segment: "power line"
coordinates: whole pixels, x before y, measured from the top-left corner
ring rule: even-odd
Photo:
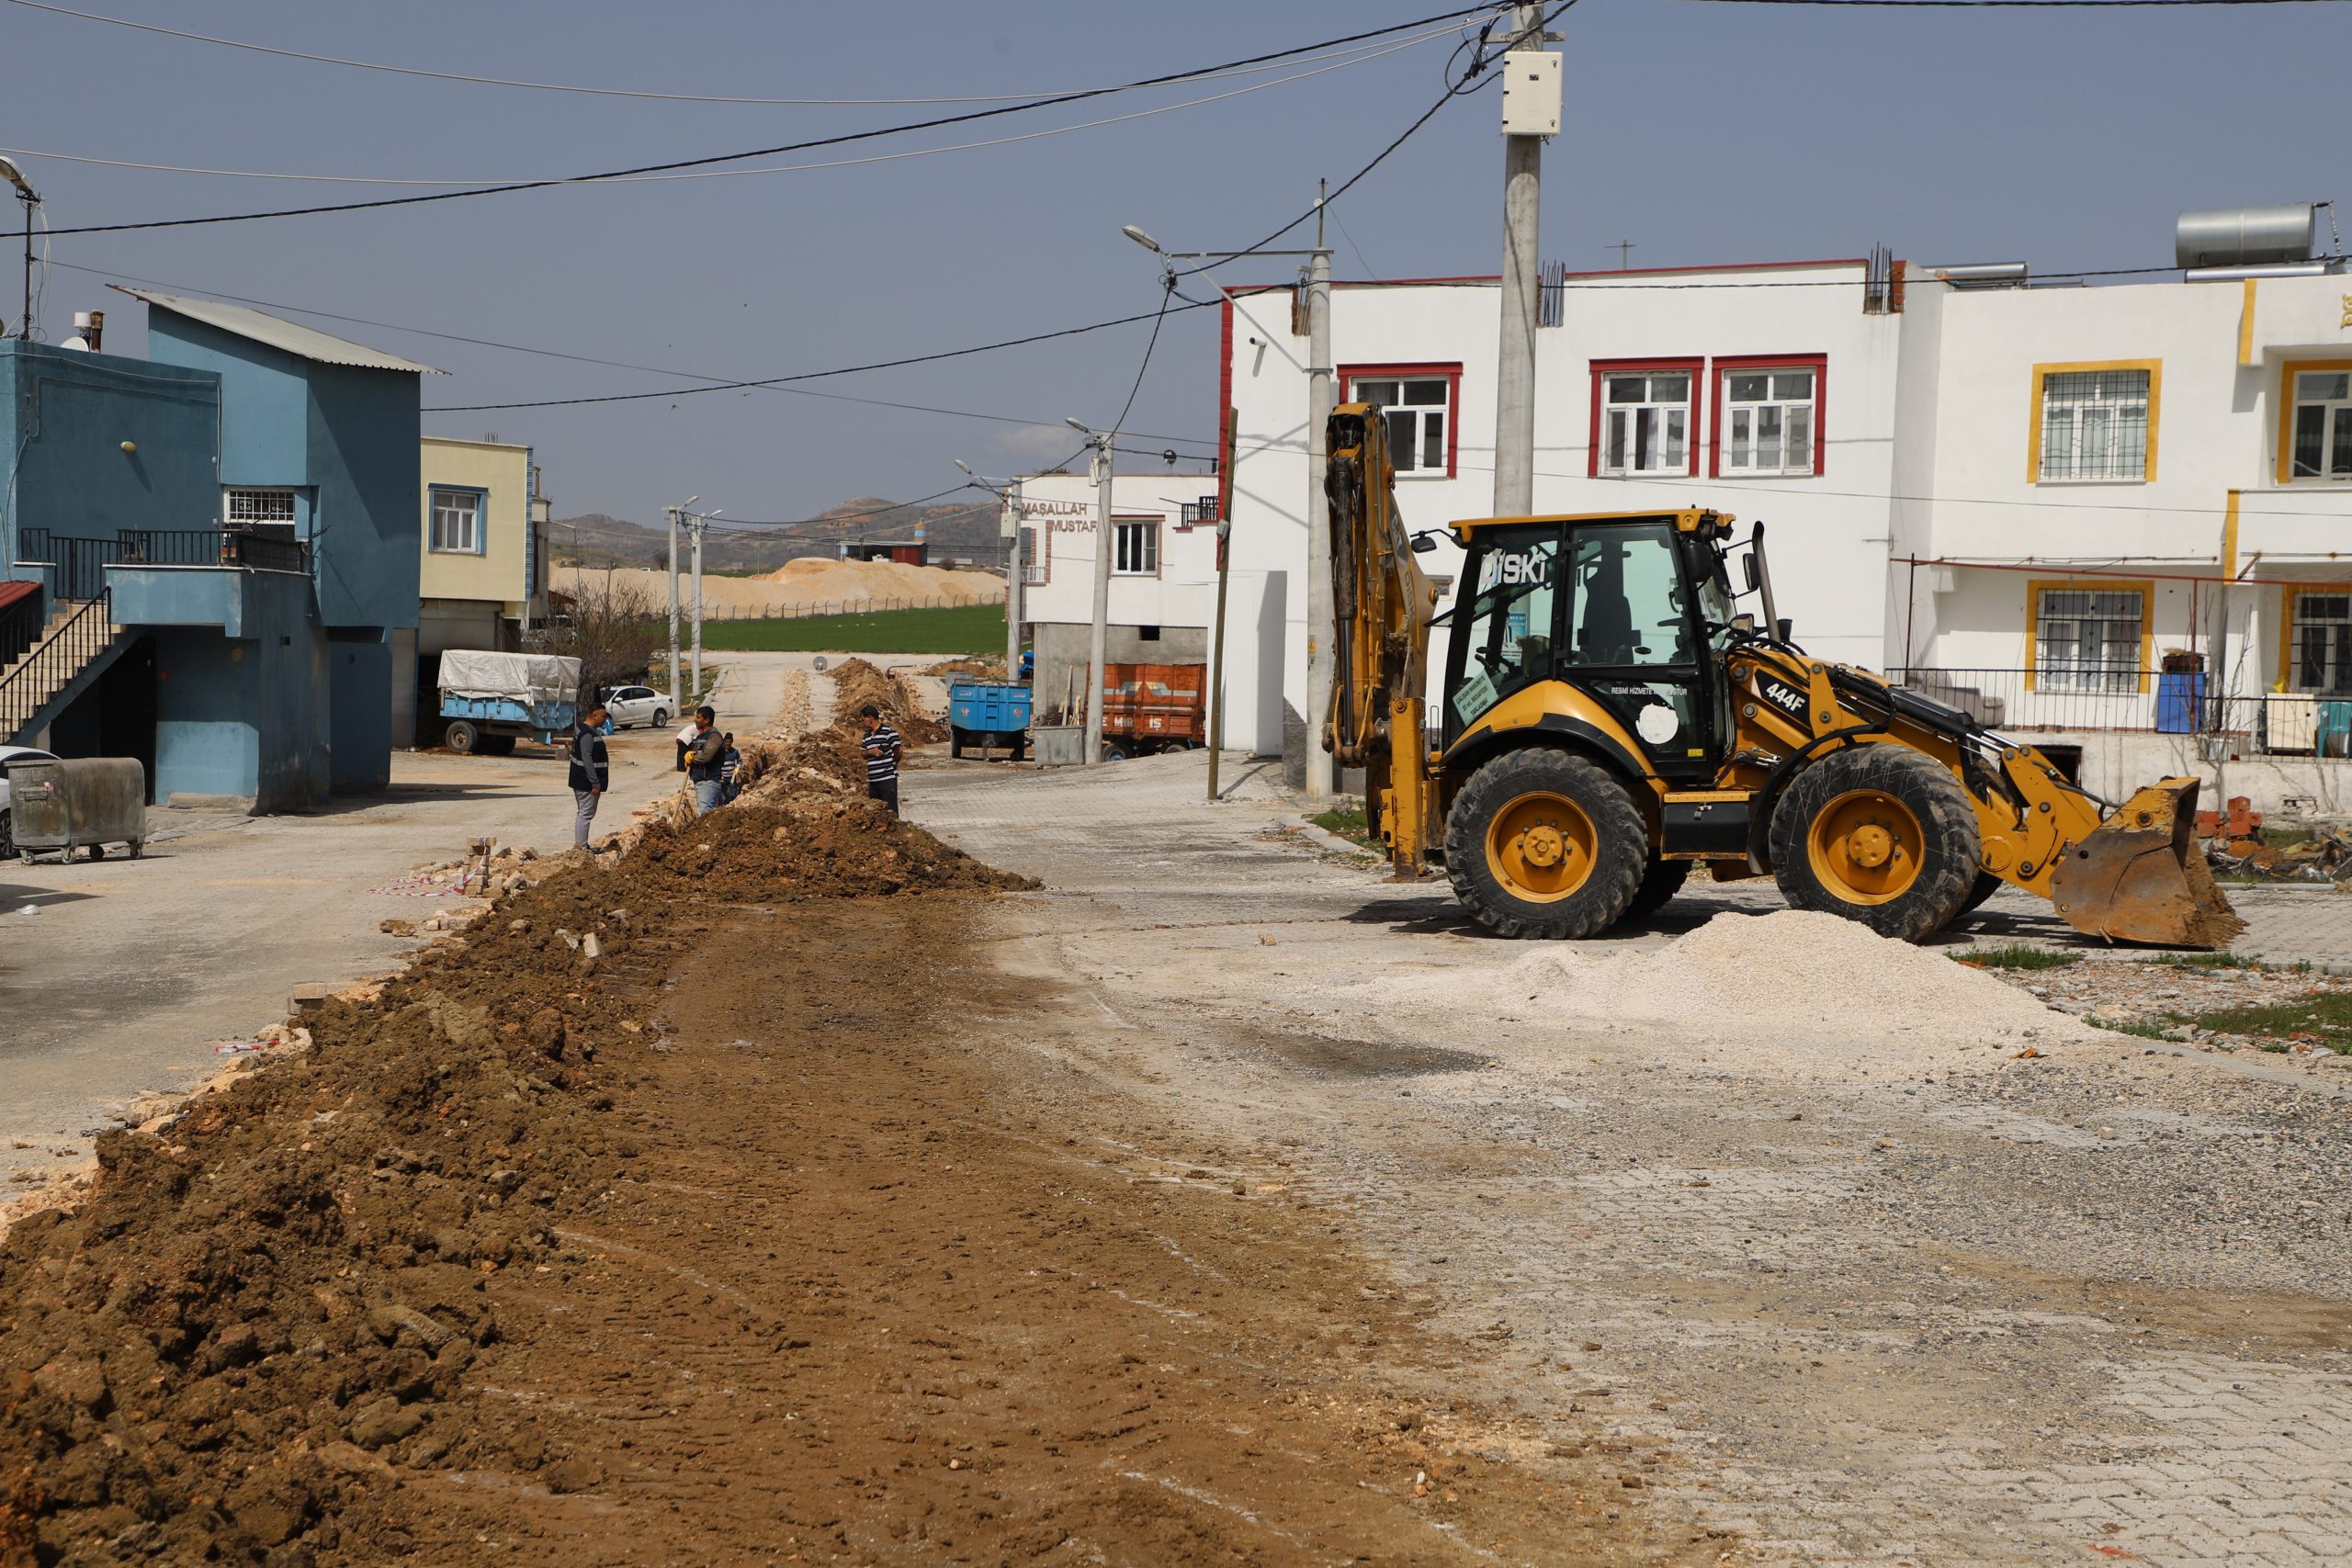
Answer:
[[[664,102],[764,107],[895,107],[1012,102],[1052,95],[1035,93],[926,96],[832,97],[776,97],[670,93],[507,79],[435,71],[311,53],[158,26],[32,0],[7,0],[23,7],[134,30],[291,60],[433,80],[528,90]],[[1250,63],[1216,70],[1204,75],[1241,75],[1268,70],[1265,64]]]
[[[1123,85],[1046,96],[1008,105],[756,149],[636,166],[576,176],[514,182],[459,190],[250,212],[56,229],[59,235],[167,229],[413,206],[569,185],[607,183],[631,176],[704,167],[752,158],[802,152],[979,120],[1197,78],[1208,73],[1283,59],[1315,51],[1417,29],[1491,8],[1491,2],[1354,34],[1201,68],[1138,80]]]
[[[2342,3],[2342,0],[1691,0],[1695,3],[1731,4],[1762,6],[1809,6],[1903,9],[1999,8],[2011,9],[2064,8],[2081,9],[2172,6],[2219,6]]]
[[[595,182],[615,185],[741,177],[859,166],[1003,146],[1126,123],[1236,98],[1384,59],[1454,31],[1449,28],[1357,53],[1340,62],[1230,91],[1125,114],[1009,136],[846,159],[750,168],[698,169],[619,176]],[[534,177],[490,176],[439,178],[318,175],[175,165],[7,147],[2,152],[91,165],[194,175],[329,184],[449,188],[494,185],[528,186]],[[563,177],[536,183],[571,183]]]

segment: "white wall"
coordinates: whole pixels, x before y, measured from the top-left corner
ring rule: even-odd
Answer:
[[[1182,504],[1215,493],[1217,481],[1213,475],[1117,474],[1113,490],[1114,521],[1154,517],[1160,522],[1159,572],[1149,577],[1114,575],[1111,581],[1108,622],[1116,626],[1209,626],[1213,621],[1216,567],[1215,525],[1183,527],[1180,521]],[[1086,474],[1056,474],[1025,477],[1021,482],[1024,524],[1045,546],[1046,581],[1027,586],[1023,618],[1031,623],[1090,624],[1091,620],[1097,529],[1097,490]]]

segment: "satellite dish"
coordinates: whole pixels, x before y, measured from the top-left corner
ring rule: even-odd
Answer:
[[[828,660],[824,655],[817,655],[813,661],[813,670],[817,672],[824,672],[828,668]]]

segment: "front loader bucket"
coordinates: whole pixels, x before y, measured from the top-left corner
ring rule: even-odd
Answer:
[[[2171,778],[2143,787],[2095,830],[2068,849],[2052,876],[2052,895],[2058,913],[2078,931],[2105,939],[2213,950],[2224,949],[2245,927],[2214,881],[2192,831],[2199,784],[2195,778]]]

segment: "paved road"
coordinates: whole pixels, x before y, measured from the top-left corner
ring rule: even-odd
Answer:
[[[1096,1156],[1281,1185],[1321,1204],[1448,1328],[1490,1349],[1448,1372],[1476,1396],[1517,1404],[1559,1442],[1658,1457],[1645,1494],[1746,1540],[1744,1562],[1986,1568],[2114,1560],[2177,1568],[2312,1568],[2352,1560],[2352,1108],[2340,1075],[2160,1051],[2121,1035],[2021,1061],[1975,1049],[1926,1075],[1828,1042],[1729,1037],[1699,1017],[1670,1035],[1564,1016],[1492,1027],[1482,1002],[1520,949],[1478,937],[1439,886],[1396,886],[1284,840],[1278,797],[1205,807],[1198,758],[1162,758],[1088,776],[937,767],[909,778],[909,813],[988,860],[1045,878],[1048,892],[997,914],[1006,965],[1090,996],[1125,1043],[1061,1065],[1132,1100],[1153,1135]],[[2245,898],[2258,941],[2341,957],[2333,922],[2290,894]],[[1770,908],[1768,890],[1698,888],[1623,944],[1655,946],[1721,910]],[[1350,988],[1408,972],[1459,981],[1418,1008]],[[1915,1021],[1967,1047],[1967,1018]]]

